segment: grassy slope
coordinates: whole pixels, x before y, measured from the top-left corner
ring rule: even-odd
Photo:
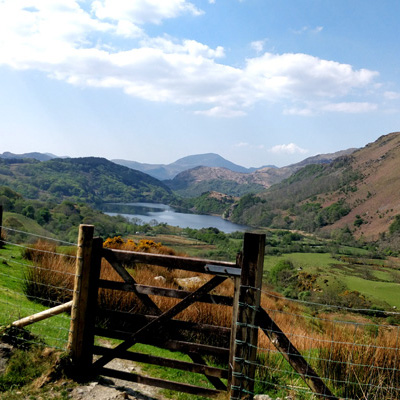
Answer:
[[[21,214],[10,212],[3,212],[3,225],[15,229],[28,232],[32,234],[49,237],[54,237],[54,235],[45,229],[34,220],[25,216]],[[7,232],[7,230],[4,231]]]
[[[381,234],[387,232],[396,215],[400,214],[400,204],[398,200],[400,185],[398,174],[400,167],[400,131],[381,137],[376,141],[355,152],[349,158],[336,160],[333,164],[319,165],[309,165],[286,180],[270,188],[253,199],[243,196],[230,216],[233,222],[257,226],[265,226],[305,230],[311,233],[320,228],[327,232],[348,227],[356,238],[362,238],[368,241],[378,240]],[[329,207],[344,201],[345,208],[340,212],[334,212]],[[313,204],[321,209],[311,210]]]
[[[25,264],[30,264],[21,258],[21,248],[6,245],[5,248],[0,250],[0,325],[7,325],[19,319],[42,311],[49,308],[26,298],[23,291],[24,274],[27,268]],[[50,346],[58,348],[65,348],[68,336],[70,321],[69,317],[62,314],[51,318],[51,319],[36,323],[26,328],[34,334],[39,335]]]
[[[380,260],[355,259],[361,264],[355,264],[350,261],[355,260],[350,258],[349,262],[338,260],[327,253],[322,254],[310,253],[293,253],[280,256],[267,256],[265,259],[265,271],[270,270],[278,261],[283,259],[291,261],[297,268],[302,268],[303,271],[320,275],[317,282],[323,290],[333,286],[341,291],[344,285],[351,291],[358,291],[369,299],[373,304],[382,305],[386,302],[388,306],[400,308],[400,298],[398,294],[400,293],[400,260],[396,267],[388,262]]]

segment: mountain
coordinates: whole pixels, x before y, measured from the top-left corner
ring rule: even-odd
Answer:
[[[103,158],[88,157],[84,158],[69,158],[65,159],[57,158],[42,162],[31,159],[0,159],[0,185],[9,187],[29,199],[56,200],[70,199],[76,202],[100,203],[107,202],[133,202],[138,201],[167,202],[174,198],[171,190],[161,182],[148,175],[114,163]]]
[[[205,154],[193,155],[181,158],[170,164],[148,164],[125,160],[117,159],[111,160],[114,162],[121,165],[144,172],[160,180],[168,180],[173,178],[179,173],[189,169],[201,166],[212,167],[220,167],[229,169],[232,171],[244,173],[250,172],[250,170],[246,168],[233,163],[214,153],[207,153]]]
[[[184,197],[195,197],[207,192],[217,192],[233,196],[240,196],[251,192],[255,193],[263,191],[266,187],[262,181],[257,181],[257,174],[252,174],[236,172],[226,168],[216,167],[202,167],[202,166],[186,170],[175,176],[172,180],[164,181],[168,186],[178,194]]]
[[[233,196],[241,196],[250,193],[256,193],[261,192],[272,185],[280,182],[305,166],[311,164],[328,164],[337,158],[351,153],[356,149],[349,149],[334,153],[324,154],[308,158],[298,163],[286,167],[278,168],[273,166],[260,168],[251,173],[237,172],[227,168],[217,167],[204,167],[204,166],[192,168],[179,173],[171,180],[164,181],[169,187],[180,195],[186,197],[191,197],[198,196],[205,192],[214,191]]]
[[[40,161],[47,161],[51,159],[57,158],[59,157],[50,153],[43,153],[35,152],[19,154],[15,154],[10,152],[2,152],[4,153],[0,154],[0,158],[9,159],[34,159]]]
[[[324,231],[332,233],[346,230],[356,237],[373,240],[386,233],[393,222],[397,220],[396,216],[400,214],[400,203],[397,198],[400,188],[400,131],[382,136],[376,141],[343,157],[336,158],[329,163],[311,164],[305,166],[280,183],[257,195],[246,195],[230,209],[227,215],[234,222],[278,228],[295,229],[311,232]]]

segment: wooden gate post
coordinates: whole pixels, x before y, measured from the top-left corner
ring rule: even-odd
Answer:
[[[257,310],[260,305],[264,258],[265,242],[265,234],[245,233],[242,256],[239,260],[242,269],[239,296],[239,308],[236,329],[231,390],[231,400],[244,399],[249,400],[253,399],[255,372],[256,368],[255,365],[257,352],[258,336],[258,328],[256,325]]]
[[[93,309],[97,301],[97,286],[100,272],[102,239],[93,239],[94,226],[90,225],[80,225],[79,229],[78,246],[76,264],[76,272],[74,285],[73,302],[71,313],[71,323],[68,343],[68,347],[72,360],[76,367],[81,372],[88,372],[92,363],[93,331],[93,320],[94,316]]]

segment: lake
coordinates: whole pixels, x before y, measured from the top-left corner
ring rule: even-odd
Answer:
[[[105,204],[102,208],[105,213],[109,215],[121,215],[131,220],[136,223],[148,223],[165,223],[169,225],[184,228],[188,227],[194,229],[199,229],[203,228],[214,227],[225,233],[229,233],[237,231],[245,231],[250,229],[246,226],[240,225],[225,220],[220,217],[215,216],[184,213],[175,211],[172,207],[163,204],[143,203],[129,203],[125,204]]]

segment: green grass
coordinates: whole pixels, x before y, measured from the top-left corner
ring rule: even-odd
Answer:
[[[23,264],[30,264],[29,261],[24,260],[21,255],[21,248],[15,246],[7,245],[0,252],[0,326],[5,326],[17,320],[48,309],[49,308],[27,298],[23,291],[23,287],[25,271],[28,267]],[[44,339],[48,346],[64,349],[66,346],[70,321],[69,317],[65,314],[61,314],[31,325],[27,327],[28,330]]]
[[[400,309],[400,284],[397,283],[387,282],[372,281],[357,277],[353,276],[343,276],[342,278],[343,282],[347,285],[350,290],[356,290],[365,295],[369,298],[374,302],[378,302],[383,301],[393,307],[394,306]]]
[[[302,267],[300,268],[306,269],[311,272],[318,269],[328,269],[333,263],[342,264],[346,264],[343,262],[335,259],[328,253],[291,253],[278,256],[266,256],[264,260],[264,271],[270,270],[273,266],[277,264],[279,260],[288,260],[292,262],[297,268]]]
[[[296,268],[305,272],[319,275],[316,283],[323,292],[329,292],[338,294],[346,289],[350,291],[358,291],[364,296],[374,305],[381,306],[385,308],[400,307],[400,269],[384,260],[380,260],[361,258],[355,256],[345,257],[339,260],[326,253],[291,253],[278,256],[266,256],[264,266],[264,275],[268,271],[281,260],[287,260],[292,262]]]
[[[147,364],[138,364],[142,367],[142,372],[152,377],[199,386],[209,388],[213,388],[204,375],[193,373],[187,371]],[[169,358],[182,361],[193,362],[188,355],[179,352],[175,352],[148,345],[140,344],[136,344],[132,350],[142,353],[160,357]],[[207,398],[200,396],[196,396],[184,393],[177,392],[169,390],[163,390],[163,394],[167,397],[179,400],[206,400]],[[214,362],[211,366],[216,366]]]
[[[38,400],[48,399],[57,400],[66,400],[70,398],[69,393],[76,385],[73,381],[65,379],[65,370],[62,364],[63,354],[40,346],[33,346],[27,349],[15,349],[7,364],[5,371],[0,377],[0,400],[17,400],[21,399]],[[49,373],[51,371],[54,377],[62,378],[61,382],[49,382],[44,386],[36,384],[35,380]],[[59,367],[55,368],[56,364]]]
[[[21,231],[25,231],[31,233],[29,234],[34,234],[49,237],[54,237],[54,235],[45,229],[34,220],[25,216],[21,214],[10,212],[3,212],[3,225]],[[17,234],[22,237],[26,240],[27,236],[23,234]],[[7,232],[7,230],[4,231]]]

